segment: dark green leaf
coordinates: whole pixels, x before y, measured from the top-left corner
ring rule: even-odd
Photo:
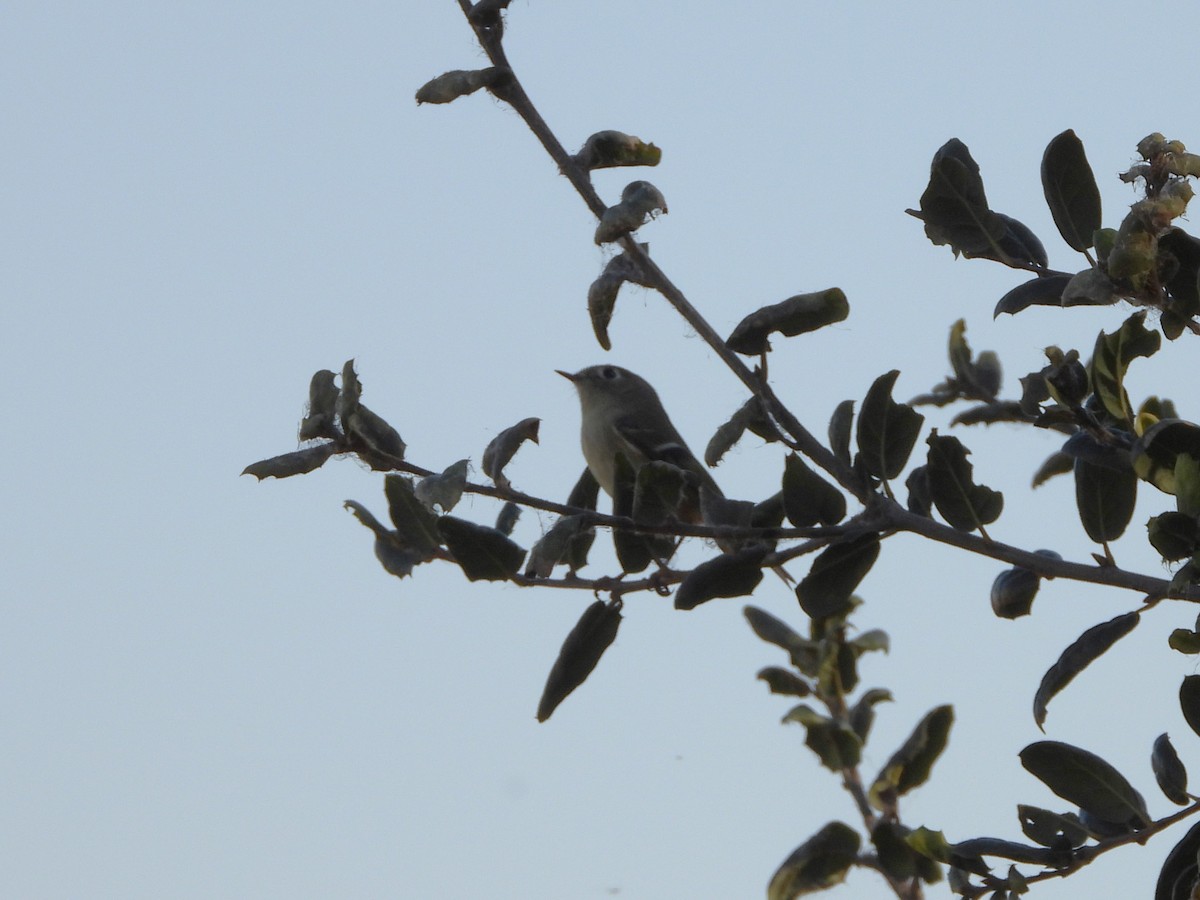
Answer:
[[[828,427],[829,446],[834,455],[848,465],[851,463],[850,446],[854,408],[854,400],[844,400],[835,408]]]
[[[502,507],[498,514],[495,526],[496,530],[507,536],[511,535],[520,516],[521,512],[521,508],[515,503],[508,501]]]
[[[1074,464],[1076,501],[1080,519],[1089,538],[1099,543],[1115,540],[1123,534],[1131,519],[1136,501],[1137,476],[1131,467],[1119,472],[1077,458]]]
[[[1179,805],[1187,805],[1191,799],[1187,793],[1187,772],[1171,743],[1168,735],[1164,733],[1155,740],[1152,752],[1152,767],[1159,787],[1170,801]]]
[[[573,541],[583,533],[594,531],[588,526],[586,517],[582,515],[562,516],[531,548],[525,571],[525,577],[548,578],[556,565],[567,560]]]
[[[1186,655],[1195,655],[1200,654],[1200,632],[1189,629],[1173,629],[1168,639],[1168,644],[1170,648]]]
[[[1088,629],[1063,651],[1056,663],[1044,675],[1035,696],[1033,709],[1036,724],[1041,728],[1045,720],[1049,701],[1072,681],[1083,670],[1102,655],[1117,641],[1132,631],[1141,620],[1138,612],[1129,612]]]
[[[260,480],[270,477],[283,478],[306,473],[315,470],[325,463],[336,451],[336,444],[328,442],[253,463],[246,467],[241,474],[249,474]]]
[[[767,352],[770,348],[768,336],[776,332],[789,337],[813,331],[825,326],[845,320],[849,314],[848,300],[840,288],[831,288],[823,291],[793,296],[779,303],[761,308],[743,319],[725,342],[736,352],[747,355],[756,355]]]
[[[947,704],[931,710],[918,724],[907,740],[891,757],[878,774],[869,791],[873,803],[880,806],[880,798],[886,796],[902,796],[926,782],[936,761],[944,750],[954,718],[953,708]]]
[[[800,723],[806,730],[806,744],[819,758],[823,766],[835,772],[858,765],[861,758],[862,742],[854,732],[839,722],[814,710],[805,703],[795,706],[783,719],[783,723]]]
[[[640,534],[623,528],[613,529],[613,540],[618,560],[624,572],[633,573],[645,570],[656,557],[656,548],[653,536]],[[614,515],[632,517],[636,487],[636,473],[624,453],[617,453],[614,463],[614,485],[613,508]]]
[[[667,205],[663,196],[659,190],[647,181],[635,181],[626,186],[622,193],[621,202],[605,210],[596,229],[594,240],[597,245],[616,241],[639,228],[648,216],[652,216],[658,212],[667,213]]]
[[[515,454],[524,441],[538,442],[540,418],[530,417],[503,431],[490,441],[483,454],[482,465],[484,474],[491,478],[498,487],[505,488],[509,486],[509,481],[503,474],[503,470]]]
[[[414,491],[418,499],[430,510],[440,506],[442,513],[450,512],[461,498],[467,479],[469,460],[462,459],[448,467],[441,473],[425,477],[415,485]]]
[[[1053,477],[1074,471],[1074,457],[1067,453],[1056,451],[1047,458],[1034,474],[1031,484],[1032,487],[1039,487]]]
[[[1020,567],[1014,567],[1000,573],[993,582],[990,594],[990,600],[993,611],[999,618],[1015,619],[1029,614],[1040,585],[1040,577],[1031,570]]]
[[[850,540],[831,545],[821,552],[813,562],[809,572],[795,589],[802,609],[814,620],[846,613],[851,607],[850,602],[851,595],[874,564],[879,555],[880,543],[878,535],[866,534]]]
[[[1008,291],[997,303],[994,309],[994,318],[1003,313],[1014,314],[1034,305],[1061,306],[1063,292],[1074,276],[1063,274],[1058,274],[1034,278]]]
[[[1180,690],[1180,704],[1185,720],[1195,733],[1200,734],[1200,675],[1190,675],[1184,677]]]
[[[782,495],[784,510],[789,522],[797,528],[820,524],[829,525],[840,521],[846,516],[846,502],[843,494],[811,470],[794,452],[785,457],[785,469],[782,480]]]
[[[886,480],[897,477],[903,469],[916,442],[924,417],[906,404],[896,403],[890,395],[899,373],[897,369],[876,378],[866,396],[857,422],[857,441],[862,462],[871,475]]]
[[[968,258],[983,258],[995,260],[1007,264],[1029,264],[1045,268],[1049,262],[1042,241],[1023,223],[1002,213],[992,213],[1004,226],[1004,230],[997,242],[978,252],[964,251],[964,256]]]
[[[491,87],[512,76],[507,68],[489,67],[481,70],[454,70],[446,72],[423,85],[416,93],[416,101],[419,105],[423,103],[442,104],[451,102],[459,97],[471,94],[483,87]]]
[[[893,879],[903,881],[913,878],[917,874],[916,853],[905,840],[909,830],[898,823],[887,820],[879,820],[872,832],[871,840],[876,849],[878,860],[885,873]]]
[[[1075,746],[1055,741],[1041,741],[1028,745],[1020,754],[1023,766],[1056,794],[1103,822],[1140,829],[1150,821],[1143,798],[1116,769],[1096,755]]]
[[[675,596],[674,605],[676,609],[690,610],[711,599],[742,596],[752,593],[763,578],[761,563],[768,550],[763,545],[757,545],[734,553],[725,553],[698,566],[684,578]]]
[[[646,281],[640,269],[626,252],[622,252],[610,259],[601,274],[591,285],[588,292],[588,308],[595,335],[601,346],[606,350],[612,350],[607,331],[621,286],[627,281],[644,285]],[[639,244],[643,251],[648,251],[648,244]]]
[[[820,831],[790,854],[772,877],[768,887],[767,900],[788,900],[826,889],[842,882],[851,866],[855,864],[861,839],[855,830],[841,822],[832,822],[823,827]]]
[[[1166,512],[1152,518],[1147,522],[1148,536],[1150,543],[1166,561],[1177,561],[1191,557],[1200,549],[1200,521],[1198,517],[1177,512]]]
[[[1114,304],[1120,299],[1120,291],[1104,272],[1096,268],[1088,268],[1072,276],[1066,287],[1062,290],[1061,303],[1062,307],[1091,306],[1106,306]]]
[[[910,512],[929,518],[932,513],[932,492],[929,477],[928,466],[922,465],[912,469],[905,481],[905,486],[908,491],[907,508]]]
[[[1161,344],[1161,335],[1145,328],[1146,310],[1141,310],[1129,317],[1118,330],[1111,335],[1101,332],[1097,340],[1090,366],[1090,374],[1092,387],[1106,411],[1119,423],[1132,424],[1129,400],[1124,388],[1124,379],[1130,362],[1137,357],[1148,357],[1156,353]]]
[[[1101,198],[1093,173],[1084,151],[1083,145],[1072,129],[1068,129],[1052,139],[1045,151],[1041,166],[1041,178],[1046,200],[1057,228],[1065,241],[1072,249],[1082,252],[1093,246],[1092,236],[1101,226]]]
[[[1003,497],[1001,493],[973,482],[973,466],[965,459],[969,452],[955,437],[939,436],[935,428],[926,441],[929,447],[927,462],[932,500],[940,513],[952,527],[964,531],[971,531],[997,520],[1003,508]]]
[[[960,858],[972,860],[981,860],[983,856],[988,856],[1049,867],[1053,867],[1055,863],[1063,861],[1061,854],[1052,853],[1045,848],[994,838],[975,838],[952,844],[950,850],[952,858]],[[976,874],[986,874],[984,871]]]
[[[437,521],[438,532],[469,580],[508,580],[518,572],[525,557],[525,551],[507,537],[495,529],[450,516],[442,516]]]
[[[751,431],[769,443],[779,441],[778,432],[765,413],[758,397],[752,396],[728,421],[719,427],[707,445],[704,456],[705,463],[710,466],[716,466],[727,451],[739,441],[746,430]]]
[[[803,697],[812,694],[812,687],[808,682],[788,669],[773,666],[761,669],[757,674],[757,678],[767,683],[771,693],[785,695]]]
[[[597,600],[588,607],[566,638],[549,674],[537,711],[538,722],[545,722],[561,702],[588,677],[598,663],[602,655],[616,638],[621,618],[621,601],[606,602]]]
[[[865,692],[850,709],[849,720],[852,729],[865,744],[869,735],[874,719],[874,705],[880,702],[891,702],[893,698],[891,692],[885,689],[874,688]]]
[[[416,496],[411,479],[400,475],[387,475],[385,479],[385,495],[388,501],[390,518],[402,545],[430,559],[442,543],[436,518]]]
[[[810,678],[817,676],[820,661],[819,643],[803,637],[779,619],[760,609],[752,606],[746,606],[743,611],[748,622],[759,638],[787,651],[794,666]]]
[[[405,543],[401,534],[387,529],[362,505],[354,501],[345,501],[344,507],[352,512],[360,522],[375,534],[374,551],[377,558],[386,571],[401,578],[408,576],[416,564],[432,559],[432,553],[425,552]]]
[[[926,235],[934,245],[949,245],[955,253],[978,254],[996,246],[1006,231],[1006,223],[989,209],[979,168],[962,142],[952,138],[936,152],[932,162],[929,184],[920,199],[920,213],[909,211],[924,221]]]
[[[376,414],[363,404],[357,403],[352,413],[344,421],[348,423],[347,435],[351,446],[361,459],[373,469],[379,471],[389,471],[395,469],[397,463],[403,459],[406,446],[397,431],[381,417]]]
[[[1179,456],[1184,454],[1200,460],[1200,426],[1178,419],[1162,419],[1148,428],[1135,443],[1131,451],[1131,457],[1134,469],[1138,476],[1166,493],[1173,494],[1177,492],[1175,472]]]
[[[1200,883],[1200,868],[1197,863],[1200,852],[1200,823],[1192,826],[1170,852],[1165,860],[1157,881],[1154,900],[1192,900],[1196,895],[1196,890]]]
[[[1018,815],[1023,833],[1032,840],[1044,846],[1052,848],[1073,848],[1081,846],[1088,838],[1088,833],[1074,813],[1060,814],[1028,805],[1018,805]]]
[[[321,370],[314,374],[310,382],[308,411],[299,427],[299,440],[304,441],[320,438],[335,439],[342,437],[335,426],[336,408],[339,391],[335,384],[335,373],[328,370]]]
[[[1183,333],[1184,323],[1200,312],[1200,241],[1178,228],[1173,228],[1159,237],[1158,246],[1160,259],[1169,266],[1165,284],[1171,297],[1164,311],[1162,325],[1168,337],[1178,336],[1175,332]],[[1178,324],[1167,330],[1171,320],[1178,320]]]
[[[583,170],[629,166],[657,166],[661,159],[662,151],[651,143],[647,144],[639,138],[614,130],[607,130],[592,134],[573,159]]]

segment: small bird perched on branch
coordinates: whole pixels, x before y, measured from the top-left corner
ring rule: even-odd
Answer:
[[[671,422],[655,390],[646,380],[626,369],[612,365],[595,365],[573,373],[555,370],[574,384],[581,403],[581,446],[589,469],[604,491],[615,498],[618,454],[624,455],[635,472],[648,462],[659,461],[669,463],[685,473],[685,491],[677,511],[680,519],[690,524],[705,524],[703,509],[724,496],[706,467],[696,458]],[[717,540],[718,545],[728,553],[738,549],[727,540]],[[789,584],[792,580],[780,567],[775,569]]]

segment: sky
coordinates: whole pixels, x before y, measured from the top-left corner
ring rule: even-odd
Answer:
[[[630,596],[619,638],[589,680],[543,725],[534,716],[545,675],[590,595],[467,582],[449,565],[433,564],[400,582],[374,562],[371,537],[341,506],[347,498],[385,514],[381,476],[343,458],[306,477],[259,483],[239,472],[252,461],[294,449],[311,374],[355,358],[367,403],[400,430],[413,462],[435,470],[470,457],[477,479],[487,441],[526,416],[541,417],[540,445],[524,445],[507,471],[518,489],[563,500],[581,469],[576,397],[555,371],[611,360],[652,381],[695,450],[745,399],[743,387],[656,294],[623,289],[604,353],[590,331],[585,294],[609,255],[592,243],[594,221],[515,114],[483,92],[443,107],[415,106],[415,89],[443,71],[486,64],[456,3],[8,3],[0,14],[3,354],[12,387],[0,501],[6,543],[0,648],[0,869],[10,898],[759,897],[776,865],[828,820],[856,822],[854,808],[754,673],[784,660],[745,626],[742,600],[716,601],[687,614],[654,595]],[[1131,60],[1149,52],[1125,4],[748,4],[700,16],[694,3],[517,3],[508,12],[507,52],[528,92],[569,150],[603,128],[634,133],[664,150],[658,169],[596,172],[595,184],[611,203],[630,179],[649,178],[671,209],[638,233],[661,265],[721,334],[758,306],[837,285],[849,296],[851,318],[816,334],[775,342],[773,386],[818,436],[842,399],[860,399],[878,373],[899,368],[898,397],[921,394],[947,375],[947,331],[961,317],[973,348],[999,352],[1010,397],[1050,343],[1089,353],[1098,330],[1118,328],[1128,308],[1035,310],[993,321],[992,305],[1021,275],[932,246],[912,217],[935,149],[958,136],[980,162],[991,204],[1039,233],[1056,269],[1086,265],[1057,238],[1037,175],[1045,143],[1068,127],[1081,136],[1101,187],[1105,224],[1116,227],[1136,193],[1117,179],[1150,131],[1197,144],[1195,104]],[[887,630],[892,652],[865,660],[862,685],[890,688],[862,765],[869,778],[931,707],[953,703],[957,722],[931,782],[903,802],[904,819],[959,840],[987,834],[1019,840],[1015,803],[1066,808],[1019,766],[1019,748],[1045,737],[1086,746],[1124,771],[1159,817],[1174,809],[1153,786],[1151,742],[1167,730],[1186,764],[1200,767],[1200,743],[1178,713],[1177,685],[1196,663],[1165,648],[1170,630],[1195,623],[1191,607],[1165,603],[1053,702],[1043,737],[1029,712],[1040,676],[1083,629],[1138,606],[1138,597],[1112,589],[1044,583],[1032,616],[1012,623],[992,616],[987,595],[1001,564],[896,536],[862,587],[857,626]],[[953,432],[970,447],[979,480],[1006,493],[996,539],[1089,560],[1068,478],[1031,492],[1028,478],[1057,444],[1051,435],[997,426]],[[1100,859],[1079,876],[1037,887],[1037,897],[1144,896],[1180,830]],[[1169,391],[1192,420],[1196,378],[1186,337],[1130,372],[1131,396]],[[763,498],[778,489],[780,451],[749,437],[713,473],[729,495]],[[1124,567],[1163,574],[1139,524],[1171,504],[1144,487],[1129,536],[1114,549]],[[768,578],[750,602],[804,628],[793,593]],[[887,897],[871,872],[855,872],[835,896]],[[528,548],[551,519],[526,512],[513,537]],[[489,524],[497,505],[478,497],[454,512]],[[928,422],[946,432],[953,411],[929,411]]]

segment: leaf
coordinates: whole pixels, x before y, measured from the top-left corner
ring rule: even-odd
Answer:
[[[1154,900],[1193,900],[1196,889],[1200,882],[1200,867],[1197,860],[1200,855],[1200,822],[1191,827],[1167,855],[1157,881]]]
[[[508,68],[489,67],[479,70],[455,70],[449,71],[431,80],[418,89],[415,98],[418,105],[423,103],[442,104],[451,102],[459,97],[468,95],[482,88],[496,86],[512,77]]]
[[[762,307],[744,318],[736,327],[726,342],[730,349],[745,355],[756,355],[767,352],[770,348],[767,337],[776,332],[789,337],[809,332],[846,319],[849,314],[848,300],[842,289],[834,287],[823,291],[797,295],[773,305]]]
[[[1057,228],[1065,241],[1072,249],[1082,252],[1093,246],[1092,236],[1101,226],[1101,200],[1099,191],[1082,143],[1073,130],[1069,129],[1054,137],[1046,148],[1041,165],[1041,178],[1046,200]]]
[[[1200,675],[1190,675],[1184,677],[1179,694],[1181,707],[1186,723],[1200,736]]]
[[[1064,274],[1059,274],[1034,278],[1008,291],[997,303],[994,309],[994,318],[1003,313],[1014,314],[1034,305],[1051,306],[1061,306],[1063,292],[1074,276]]]
[[[387,572],[401,578],[410,575],[415,565],[430,559],[433,555],[423,553],[404,543],[400,535],[385,528],[367,509],[357,502],[348,500],[344,502],[344,507],[352,512],[360,522],[375,534],[374,549],[376,557]]]
[[[779,438],[778,432],[765,412],[758,397],[752,396],[728,421],[719,427],[707,445],[704,456],[705,463],[709,466],[716,466],[727,451],[739,441],[746,430],[750,430],[767,442],[777,442]]]
[[[1117,331],[1110,335],[1102,332],[1098,337],[1089,369],[1092,387],[1103,407],[1117,422],[1132,426],[1132,421],[1129,400],[1124,388],[1124,379],[1129,365],[1134,358],[1152,356],[1161,346],[1161,335],[1145,328],[1146,310],[1141,310],[1128,318]]]
[[[1131,459],[1135,471],[1140,478],[1149,482],[1165,493],[1175,494],[1177,489],[1175,472],[1179,456],[1185,454],[1200,460],[1200,427],[1180,419],[1164,418],[1150,427],[1137,439],[1131,450]]]
[[[661,159],[662,151],[652,143],[647,144],[639,138],[614,130],[607,130],[592,134],[573,158],[577,165],[587,171],[603,168],[631,166],[657,166]]]
[[[593,241],[598,245],[615,241],[639,228],[644,222],[647,216],[653,217],[656,212],[667,213],[667,204],[661,192],[647,181],[635,181],[626,186],[622,193],[621,202],[605,210],[600,219]]]
[[[411,479],[400,475],[387,475],[385,479],[385,493],[389,506],[389,515],[401,544],[426,558],[432,558],[440,546],[442,541],[437,525],[437,518],[416,496]]]
[[[1002,618],[1015,619],[1029,614],[1040,585],[1040,578],[1034,571],[1020,567],[1014,567],[1000,573],[993,582],[990,593],[990,602],[995,615]]]
[[[1132,468],[1119,472],[1086,462],[1082,459],[1076,459],[1074,467],[1077,508],[1085,531],[1092,540],[1102,544],[1117,539],[1123,534],[1131,519],[1136,501],[1137,477]]]
[[[871,840],[876,849],[878,860],[884,871],[891,879],[903,881],[915,877],[917,873],[916,853],[905,841],[908,829],[896,822],[881,819],[876,823],[871,835]]]
[[[350,445],[360,458],[373,469],[379,471],[390,471],[396,467],[396,463],[403,460],[406,445],[396,430],[381,417],[359,402],[351,413],[344,421],[348,422],[347,436],[350,440]]]
[[[653,535],[645,535],[623,528],[614,528],[612,532],[614,546],[618,560],[624,572],[635,573],[645,570],[658,555],[658,548]],[[615,516],[632,517],[636,492],[636,474],[625,453],[617,453],[614,460],[614,478],[613,511]]]
[[[1186,655],[1193,655],[1200,654],[1200,632],[1189,629],[1178,628],[1173,630],[1168,639],[1169,648]]]
[[[870,789],[869,794],[872,804],[879,808],[884,806],[883,797],[902,796],[925,783],[928,779],[933,766],[945,748],[954,718],[953,708],[947,704],[933,709],[920,721],[904,744],[894,753],[876,777]]]
[[[805,675],[812,678],[817,676],[820,661],[818,642],[804,638],[781,620],[758,608],[746,605],[743,612],[749,624],[759,638],[783,649],[788,652],[793,665]]]
[[[1074,457],[1067,453],[1056,451],[1045,460],[1035,473],[1031,481],[1031,486],[1035,488],[1045,483],[1052,477],[1073,472],[1074,468]]]
[[[885,689],[874,688],[867,691],[858,699],[850,710],[848,718],[850,726],[864,744],[867,740],[874,720],[874,705],[881,702],[892,702],[893,698],[891,692]]]
[[[772,666],[763,668],[757,673],[756,678],[765,682],[768,686],[772,694],[776,694],[803,697],[809,695],[814,692],[808,682],[790,670],[779,667]]]
[[[1164,794],[1170,801],[1178,805],[1187,805],[1191,799],[1187,793],[1187,772],[1170,741],[1169,737],[1165,732],[1156,739],[1153,746],[1151,763],[1157,783]]]
[[[725,553],[698,566],[685,577],[675,595],[674,607],[679,610],[690,610],[711,599],[736,597],[751,594],[761,581],[763,576],[761,564],[768,550],[761,544],[733,553]]]
[[[1025,224],[1005,214],[993,212],[992,215],[1004,224],[1004,229],[998,241],[979,251],[974,252],[964,250],[963,255],[968,258],[987,258],[1007,264],[1029,264],[1044,268],[1048,265],[1047,254],[1041,241]]]
[[[924,221],[927,238],[936,245],[949,245],[957,255],[983,252],[996,245],[1006,231],[1006,225],[998,216],[990,211],[978,165],[972,158],[966,145],[955,138],[947,142],[935,154],[932,162],[929,184],[920,199],[920,212],[908,211]]]
[[[489,442],[483,454],[482,463],[484,474],[491,478],[498,487],[509,488],[510,482],[503,474],[503,469],[511,460],[523,442],[530,441],[537,444],[540,418],[531,417],[522,420],[515,425],[504,430]]]
[[[929,447],[927,462],[932,500],[938,511],[952,527],[964,531],[971,531],[997,520],[1003,508],[1003,494],[973,482],[973,468],[966,458],[969,452],[955,437],[939,436],[935,428],[926,440]]]
[[[829,546],[816,557],[809,571],[796,588],[796,593],[802,609],[814,620],[846,613],[851,607],[851,595],[874,564],[879,555],[880,543],[878,535],[871,533]]]
[[[862,742],[852,730],[836,720],[817,712],[806,704],[798,704],[783,719],[783,723],[797,723],[802,725],[806,732],[806,744],[818,757],[822,765],[832,771],[837,772],[857,766],[861,758]]]
[[[851,463],[850,450],[851,431],[854,412],[854,400],[843,400],[835,409],[828,426],[829,446],[834,455],[848,465]]]
[[[1088,833],[1074,813],[1060,814],[1039,808],[1022,804],[1017,807],[1018,815],[1023,833],[1032,840],[1044,846],[1053,848],[1068,847],[1073,848],[1081,846],[1089,837]]]
[[[1061,292],[1061,307],[1090,306],[1105,306],[1115,304],[1120,298],[1120,292],[1106,274],[1097,268],[1088,268],[1071,277],[1070,281]]]
[[[525,571],[526,577],[546,578],[551,575],[554,567],[567,559],[573,541],[583,533],[595,531],[587,523],[587,518],[582,515],[563,516],[534,544],[530,551]]]
[[[1200,549],[1200,518],[1178,512],[1165,512],[1150,519],[1147,524],[1149,542],[1165,561],[1175,562],[1191,557]]]
[[[605,651],[615,640],[621,619],[621,602],[617,600],[608,602],[597,600],[586,608],[583,614],[567,636],[551,669],[538,706],[537,721],[546,722],[558,705],[590,675]]]
[[[588,308],[595,335],[603,349],[612,350],[607,331],[613,312],[620,287],[628,281],[646,286],[650,286],[633,260],[625,251],[611,258],[600,275],[588,289]],[[639,245],[643,251],[648,252],[648,244],[643,243]]]
[[[932,518],[932,495],[927,465],[912,468],[905,482],[905,486],[908,492],[906,506],[909,511],[927,518]]]
[[[886,480],[893,479],[901,473],[916,442],[924,417],[909,406],[895,402],[891,397],[892,389],[899,374],[899,370],[891,370],[874,381],[863,402],[857,425],[857,441],[863,465],[871,475]]]
[[[820,524],[829,525],[837,523],[845,517],[847,509],[844,495],[810,469],[797,454],[791,453],[785,459],[785,468],[782,480],[782,497],[785,514],[792,525],[799,528]]]
[[[507,536],[511,535],[520,516],[521,512],[521,508],[516,504],[508,500],[502,507],[497,516],[495,527],[497,531]]]
[[[310,382],[308,410],[299,427],[299,440],[304,441],[322,438],[337,440],[342,436],[335,426],[336,408],[339,391],[335,384],[335,374],[328,370],[320,370],[314,374]]]
[[[336,453],[336,446],[332,441],[252,463],[242,471],[242,475],[250,474],[260,481],[268,477],[283,478],[306,473],[317,469]]]
[[[1057,661],[1044,675],[1035,696],[1033,710],[1036,725],[1041,729],[1045,720],[1049,701],[1072,681],[1083,670],[1102,655],[1120,639],[1131,632],[1140,622],[1139,612],[1130,612],[1089,628],[1064,650]]]
[[[822,829],[792,852],[770,879],[767,896],[768,900],[788,900],[827,889],[842,882],[851,866],[855,864],[861,840],[857,832],[849,826],[839,821],[826,824]]]
[[[1150,821],[1143,798],[1116,769],[1096,755],[1077,747],[1057,741],[1040,741],[1027,746],[1020,753],[1022,765],[1057,795],[1104,822],[1141,829]]]
[[[525,557],[525,551],[496,529],[479,525],[451,516],[441,516],[437,521],[437,530],[469,581],[484,580],[509,580],[518,572]]]
[[[417,483],[414,490],[417,497],[428,509],[432,510],[438,505],[443,513],[450,512],[461,498],[467,477],[469,460],[462,459],[447,467],[442,473],[428,476]]]

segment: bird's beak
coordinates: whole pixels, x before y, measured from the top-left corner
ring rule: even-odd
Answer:
[[[577,377],[575,374],[566,372],[566,371],[556,369],[555,371],[559,374],[573,383],[577,382]]]

